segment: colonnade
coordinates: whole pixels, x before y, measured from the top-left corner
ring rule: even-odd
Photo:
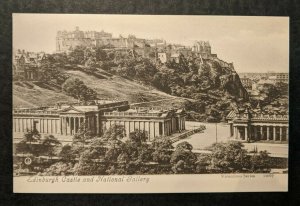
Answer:
[[[273,125],[250,125],[252,126],[244,125],[234,125],[233,128],[234,138],[236,139],[247,140],[249,140],[247,139],[259,141],[257,140],[276,141],[288,141],[288,126],[277,125],[275,124]]]
[[[60,134],[61,132],[60,119],[58,118],[14,118],[13,121],[13,131],[16,132],[20,132],[24,133],[28,131],[26,130],[32,130],[35,128],[40,133],[56,134]]]
[[[25,71],[24,75],[26,80],[34,80],[38,78],[38,72],[36,71]]]
[[[85,125],[85,119],[84,117],[70,116],[63,116],[65,117],[61,117],[61,134],[64,135],[74,135],[79,129],[84,123]]]
[[[24,133],[28,130],[33,130],[33,127],[37,129],[39,133],[44,134],[55,134],[67,136],[71,136],[77,133],[83,124],[87,128],[95,135],[102,135],[111,125],[116,124],[122,125],[125,127],[126,135],[127,136],[135,130],[142,130],[146,132],[150,140],[157,136],[168,136],[179,131],[185,130],[185,117],[183,116],[167,118],[132,118],[126,118],[122,119],[122,117],[114,118],[110,119],[104,118],[99,114],[92,113],[87,115],[72,114],[62,115],[49,115],[47,116],[41,115],[34,117],[13,117],[13,132],[19,132]]]
[[[101,128],[102,130],[102,134],[113,125],[120,125],[124,126],[125,130],[125,135],[128,137],[130,133],[136,130],[145,131],[147,135],[149,141],[153,140],[155,138],[153,137],[162,136],[168,136],[178,131],[185,130],[185,124],[184,119],[179,118],[177,122],[172,118],[173,119],[165,120],[156,120],[158,121],[152,120],[102,120]]]

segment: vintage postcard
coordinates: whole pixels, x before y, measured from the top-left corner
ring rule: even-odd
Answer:
[[[15,13],[13,17],[13,148],[14,193],[168,193],[191,192],[250,192],[287,191],[288,187],[289,95],[289,17],[207,16],[141,15],[59,14],[33,14]]]

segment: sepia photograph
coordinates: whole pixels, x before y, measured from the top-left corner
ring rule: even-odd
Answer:
[[[13,121],[13,171],[14,193],[123,193],[232,192],[288,191],[289,96],[289,17],[240,16],[160,15],[46,14],[13,13],[12,71]]]

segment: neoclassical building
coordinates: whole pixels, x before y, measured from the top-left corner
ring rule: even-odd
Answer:
[[[168,136],[180,131],[185,130],[185,115],[183,110],[171,109],[166,110],[159,108],[134,108],[123,112],[114,111],[112,112],[104,112],[104,116],[103,114],[101,120],[102,125],[101,126],[102,130],[104,131],[114,124],[120,125],[124,126],[126,133],[126,137],[131,132],[135,130],[141,130],[146,132],[149,141],[153,140],[157,136]]]
[[[226,118],[230,126],[230,134],[234,139],[246,141],[270,141],[279,142],[288,141],[288,130],[289,126],[288,119],[288,115],[270,114],[264,114],[255,112],[248,109],[244,110],[240,110],[232,111],[228,114]]]
[[[14,136],[20,136],[28,130],[37,129],[42,135],[51,134],[62,140],[67,140],[71,141],[73,136],[83,124],[94,136],[101,136],[110,126],[115,124],[124,126],[126,135],[128,138],[129,133],[137,129],[145,131],[150,142],[155,136],[167,136],[185,129],[185,114],[184,110],[155,108],[135,108],[129,109],[129,105],[127,101],[98,101],[96,105],[83,106],[77,105],[61,105],[53,107],[47,107],[31,109],[13,109],[13,130]]]

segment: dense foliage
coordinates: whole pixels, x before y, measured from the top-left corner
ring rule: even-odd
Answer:
[[[68,78],[62,86],[63,91],[67,93],[69,95],[79,100],[84,101],[92,100],[96,99],[97,93],[92,89],[88,87],[84,84],[84,82],[77,78]]]
[[[192,99],[192,101],[188,100],[185,105],[189,112],[188,119],[193,120],[214,122],[223,120],[227,113],[238,104],[244,104],[247,100],[247,94],[235,72],[230,68],[222,67],[218,61],[207,59],[200,60],[199,58],[187,58],[182,55],[178,56],[178,61],[170,60],[165,64],[161,64],[159,60],[155,59],[155,55],[150,55],[146,58],[139,56],[135,50],[121,51],[114,50],[109,47],[97,48],[77,47],[68,54],[56,54],[48,55],[46,60],[42,64],[42,79],[47,81],[54,80],[60,84],[66,80],[62,87],[67,94],[78,99],[83,100],[94,98],[96,94],[80,80],[68,79],[68,74],[63,72],[67,70],[78,70],[95,76],[102,79],[101,73],[116,75],[139,82],[139,83],[155,87],[160,90],[175,96]]]
[[[275,165],[273,160],[269,157],[267,152],[263,151],[249,155],[240,142],[217,143],[208,148],[212,153],[194,154],[192,145],[185,141],[180,143],[174,148],[171,141],[168,137],[156,137],[151,144],[146,142],[147,137],[144,131],[137,130],[131,133],[128,138],[124,138],[124,128],[118,125],[114,125],[107,130],[103,137],[96,137],[90,138],[88,131],[83,131],[74,136],[73,143],[62,146],[55,137],[51,135],[41,139],[38,144],[32,144],[27,141],[32,141],[32,136],[37,135],[33,132],[29,132],[24,136],[24,140],[17,144],[16,153],[30,154],[38,157],[43,155],[60,157],[49,165],[49,163],[43,166],[42,162],[34,164],[39,168],[43,167],[39,172],[44,175],[103,175],[140,174],[169,174],[173,173],[178,174],[213,173],[252,172],[269,172],[271,167]],[[20,163],[22,167],[26,166],[22,161]]]

